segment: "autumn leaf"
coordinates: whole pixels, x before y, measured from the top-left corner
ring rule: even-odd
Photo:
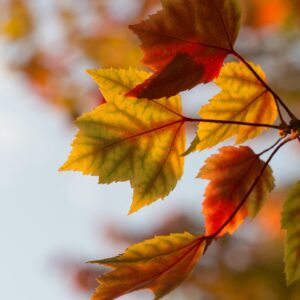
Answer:
[[[0,34],[4,35],[12,40],[17,40],[23,38],[27,36],[32,32],[33,28],[33,19],[25,1],[21,0],[10,0],[8,4],[8,12],[7,10],[8,19],[0,23]]]
[[[213,119],[217,120],[242,122],[264,124],[268,124],[272,125],[275,121],[277,116],[277,109],[275,101],[272,95],[243,63],[233,62],[225,65],[222,69],[220,75],[214,82],[223,90],[198,112],[203,119]],[[225,140],[233,136],[237,135],[236,144],[242,143],[249,139],[253,138],[261,133],[265,129],[264,127],[244,126],[233,124],[212,123],[200,122],[198,130],[198,135],[200,142],[197,147],[198,150],[203,150],[212,147]],[[266,76],[260,66],[250,64],[263,80],[266,80]]]
[[[108,266],[115,269],[103,275],[98,279],[100,285],[93,296],[91,300],[107,300],[114,299],[127,293],[142,289],[151,289],[155,295],[155,299],[159,299],[170,292],[185,280],[193,269],[203,253],[206,244],[202,237],[196,236],[189,233],[175,234],[167,236],[161,236],[135,245],[128,248],[124,254],[116,257],[93,262],[94,263]]]
[[[265,163],[260,159],[259,155],[255,154],[250,148],[245,147],[224,147],[219,150],[219,154],[214,155],[207,159],[204,166],[200,171],[197,177],[200,178],[210,180],[205,192],[205,197],[202,211],[205,218],[206,235],[214,234],[230,217],[245,197],[248,192],[263,168]],[[274,180],[271,168],[268,166],[260,179],[242,207],[226,227],[220,232],[218,236],[228,233],[232,234],[249,214],[250,218],[254,218],[263,205],[268,196],[268,194],[274,187]]]
[[[282,217],[282,228],[286,229],[287,231],[285,242],[285,270],[287,283],[290,285],[291,284],[300,278],[300,224],[299,220],[300,212],[300,181],[298,181],[289,193],[286,201],[284,207]]]
[[[288,21],[289,15],[293,10],[292,4],[296,1],[276,0],[252,0],[250,1],[245,1],[244,6],[245,4],[246,15],[245,22],[247,26],[258,27],[265,27],[269,26],[273,29],[280,26],[285,22]]]
[[[184,123],[181,115],[181,100],[179,96],[168,99],[164,98],[156,101],[141,100],[125,97],[124,92],[149,77],[150,73],[134,70],[107,70],[89,71],[100,87],[101,91],[108,103],[101,105],[91,112],[86,113],[75,122],[80,129],[73,143],[73,149],[67,162],[62,166],[61,171],[72,170],[99,177],[99,183],[109,183],[129,180],[134,191],[133,200],[130,213],[134,212],[146,205],[150,204],[160,198],[164,198],[173,190],[183,173],[184,160],[180,155],[185,149],[185,136]]]
[[[217,77],[226,56],[231,53],[240,28],[240,10],[236,0],[161,0],[163,9],[148,19],[139,24],[130,27],[138,36],[142,42],[142,48],[145,53],[143,63],[156,71],[153,76],[148,79],[128,92],[128,95],[140,98],[155,99],[167,96],[167,97],[175,95],[181,91],[189,89],[200,83],[206,83]]]
[[[141,56],[141,50],[133,43],[131,35],[118,28],[118,33],[112,32],[109,35],[91,36],[86,37],[86,36],[81,37],[78,42],[81,48],[85,53],[87,57],[91,59],[97,64],[101,64],[102,67],[121,67],[125,68],[130,67],[134,67],[138,66]]]

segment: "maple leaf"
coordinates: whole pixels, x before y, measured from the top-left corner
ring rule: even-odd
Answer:
[[[263,123],[272,125],[275,121],[277,116],[277,109],[275,100],[273,96],[243,63],[237,62],[232,62],[225,65],[222,69],[220,75],[214,82],[223,90],[219,94],[214,97],[207,105],[203,106],[199,112],[200,116],[205,119],[213,119],[217,120],[256,123],[260,124]],[[198,135],[200,142],[197,147],[198,150],[203,150],[212,147],[221,142],[237,134],[236,143],[242,143],[249,139],[254,138],[267,128],[262,127],[248,126],[242,126],[234,124],[211,123],[201,122],[198,129]],[[262,79],[267,79],[261,67],[251,64],[253,68]]]
[[[186,279],[198,261],[204,250],[206,244],[202,237],[196,236],[189,233],[175,234],[167,236],[160,236],[129,247],[124,254],[113,258],[96,261],[92,263],[108,266],[114,269],[98,278],[100,285],[93,296],[91,300],[107,300],[114,299],[124,294],[143,289],[151,289],[155,295],[155,299],[159,299],[170,292]]]
[[[248,147],[224,147],[219,150],[219,154],[214,155],[207,159],[204,166],[196,177],[211,180],[205,191],[205,197],[202,211],[205,217],[206,235],[215,234],[230,217],[239,205],[244,199],[251,187],[262,170],[265,164],[257,154],[256,154]],[[226,227],[217,235],[220,236],[228,232],[232,234],[248,215],[253,219],[264,204],[269,192],[274,188],[274,180],[271,168],[268,166],[244,204]]]
[[[200,83],[206,83],[212,80],[218,75],[222,65],[227,55],[233,51],[233,47],[239,31],[240,25],[240,10],[237,0],[161,0],[163,9],[140,24],[129,26],[138,36],[142,42],[142,48],[145,53],[143,63],[156,71],[151,77],[133,89],[129,91],[127,95],[140,98],[155,99],[167,96],[167,97],[175,95],[181,91],[191,88]]]
[[[173,190],[183,173],[184,160],[180,155],[185,149],[185,136],[184,123],[181,116],[181,100],[179,96],[152,101],[127,98],[123,95],[125,91],[149,77],[150,73],[134,70],[104,70],[90,71],[91,76],[96,80],[107,103],[100,106],[91,112],[86,113],[77,120],[76,124],[80,129],[73,143],[73,149],[67,162],[62,166],[61,170],[74,170],[99,177],[99,183],[111,183],[115,181],[125,181],[129,180],[134,191],[133,199],[130,214],[160,198],[164,198]]]
[[[299,220],[300,210],[300,181],[298,181],[289,193],[286,201],[284,207],[282,217],[282,228],[286,229],[287,233],[285,241],[285,270],[287,283],[290,285],[291,284],[300,278],[300,224]]]

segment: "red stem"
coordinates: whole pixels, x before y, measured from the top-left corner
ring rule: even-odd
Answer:
[[[223,120],[207,119],[195,118],[191,118],[183,117],[183,120],[186,122],[199,122],[214,123],[225,124],[229,124],[245,126],[262,127],[275,129],[280,130],[281,128],[280,126],[268,124],[254,123],[243,122],[237,121]]]

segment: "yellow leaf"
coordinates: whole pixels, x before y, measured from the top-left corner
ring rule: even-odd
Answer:
[[[114,270],[105,274],[98,279],[100,285],[93,296],[91,300],[107,300],[114,299],[127,293],[142,289],[151,289],[155,295],[155,299],[159,299],[174,289],[186,279],[198,261],[204,250],[206,244],[202,237],[196,236],[189,233],[175,234],[167,236],[161,236],[135,245],[126,250],[124,254],[113,258],[92,262],[99,264],[108,266],[114,269]]]
[[[8,13],[8,19],[1,24],[0,25],[0,33],[2,33],[10,39],[15,40],[22,38],[30,34],[33,28],[33,22],[32,17],[29,10],[28,10],[26,2],[22,0],[10,0],[9,3],[8,10],[7,15]]]
[[[111,183],[117,181],[125,181],[129,180],[134,191],[133,202],[129,213],[134,212],[143,207],[150,204],[160,198],[164,198],[173,190],[183,173],[184,159],[180,156],[185,147],[185,137],[184,122],[181,116],[181,100],[179,96],[152,101],[129,98],[124,97],[125,91],[148,78],[151,74],[135,70],[104,70],[90,71],[90,73],[100,87],[102,93],[107,101],[106,104],[101,105],[91,112],[86,113],[77,120],[77,125],[80,129],[73,143],[73,149],[67,162],[62,166],[61,171],[72,170],[99,177],[99,183]]]
[[[111,33],[109,36],[82,37],[79,41],[80,47],[83,49],[87,56],[103,67],[123,67],[125,68],[130,66],[133,67],[140,65],[141,51],[135,44],[131,36],[127,31],[123,32],[119,27],[118,30],[118,34]]]
[[[277,109],[275,101],[273,97],[256,77],[251,72],[243,63],[233,62],[225,65],[221,71],[221,74],[215,82],[222,90],[219,94],[214,97],[210,102],[201,109],[199,113],[202,118],[219,120],[266,124],[273,124],[277,116]],[[228,124],[205,123],[203,122],[199,124],[198,135],[200,140],[197,149],[202,150],[212,147],[229,138],[237,135],[236,144],[242,143],[249,139],[253,138],[261,133],[265,129],[262,127],[244,126]],[[267,79],[262,69],[258,65],[251,64],[255,71],[260,75],[263,80]]]

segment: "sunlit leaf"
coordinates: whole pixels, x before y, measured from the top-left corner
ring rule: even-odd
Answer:
[[[127,293],[142,289],[151,289],[155,295],[155,299],[159,299],[171,291],[184,281],[193,269],[196,264],[203,253],[205,246],[205,241],[200,237],[188,233],[182,234],[174,234],[167,236],[161,236],[135,245],[128,248],[124,254],[116,257],[93,262],[99,264],[108,266],[114,269],[114,270],[105,274],[98,279],[101,284],[92,298],[94,300],[107,300],[114,299]]]
[[[155,101],[151,101],[127,98],[123,95],[125,91],[149,77],[149,73],[132,70],[111,70],[90,71],[90,73],[98,84],[107,102],[79,118],[76,123],[80,129],[73,143],[73,149],[68,160],[61,169],[79,171],[85,174],[99,176],[99,183],[111,183],[117,181],[125,181],[129,180],[134,191],[133,200],[130,212],[134,212],[160,198],[166,197],[174,188],[182,175],[184,161],[181,155],[185,147],[185,136],[184,123],[181,116],[181,101],[179,96],[168,99],[162,99]]]
[[[210,181],[205,191],[205,197],[202,211],[205,217],[206,235],[213,234],[226,222],[243,200],[263,168],[265,163],[248,147],[224,147],[220,149],[219,154],[214,155],[207,159],[204,166],[200,171],[198,178],[206,179]],[[220,232],[219,236],[227,232],[232,234],[249,214],[250,218],[254,218],[263,205],[268,196],[269,192],[274,188],[274,180],[271,168],[268,166],[245,203],[225,228]]]
[[[291,284],[300,278],[300,180],[295,185],[290,191],[284,206],[282,217],[282,228],[286,229],[287,231],[285,242],[285,270],[287,282],[289,284]]]
[[[138,36],[142,42],[142,48],[145,53],[143,61],[146,65],[157,71],[156,73],[143,83],[129,92],[128,95],[143,98],[154,99],[166,96],[172,96],[183,90],[190,89],[200,83],[206,83],[212,80],[218,75],[225,58],[231,51],[238,34],[240,25],[240,11],[237,1],[233,0],[162,0],[163,9],[148,19],[139,24],[130,27]]]
[[[208,104],[201,108],[199,114],[204,119],[211,119],[264,124],[268,124],[272,125],[276,119],[277,115],[277,110],[275,101],[272,95],[243,63],[233,62],[225,65],[222,69],[220,75],[215,82],[222,90]],[[198,134],[200,140],[197,149],[202,150],[212,147],[225,140],[233,136],[237,135],[236,144],[242,143],[249,139],[253,138],[261,133],[265,129],[264,127],[244,126],[228,124],[223,124],[200,122]],[[251,64],[255,71],[265,80],[266,77],[262,69],[258,65]]]

